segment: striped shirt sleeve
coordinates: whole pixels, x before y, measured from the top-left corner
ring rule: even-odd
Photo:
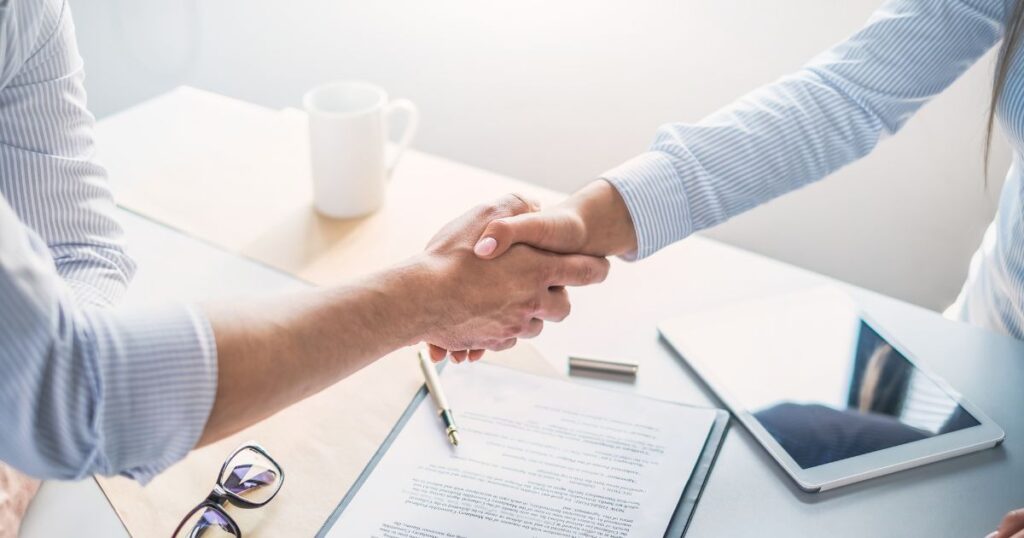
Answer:
[[[37,477],[75,479],[94,474],[122,474],[144,482],[183,456],[196,445],[214,401],[217,376],[215,344],[210,325],[200,312],[182,304],[155,309],[129,310],[112,306],[120,297],[135,269],[126,252],[103,169],[95,162],[91,116],[86,109],[81,60],[75,48],[73,27],[66,3],[60,0],[0,3],[0,193],[0,374],[0,460]]]
[[[7,7],[5,31],[12,40],[4,55],[6,76],[0,88],[0,189],[19,219],[38,234],[50,250],[58,271],[82,303],[112,305],[121,298],[135,270],[135,265],[124,249],[123,232],[115,216],[115,209],[104,169],[97,161],[93,130],[94,118],[87,109],[83,64],[75,42],[74,28],[68,5],[61,0],[47,0],[35,2],[15,2]]]
[[[882,135],[895,134],[918,109],[953,82],[1002,37],[1004,0],[890,0],[874,13],[863,28],[843,42],[810,61],[801,71],[752,92],[696,124],[673,123],[661,126],[651,149],[601,176],[615,186],[627,204],[637,232],[638,251],[631,257],[640,259],[699,230],[711,227],[762,203],[824,177],[873,150]]]
[[[210,326],[202,315],[186,306],[172,305],[157,309],[131,310],[80,305],[57,271],[42,240],[18,221],[8,205],[0,198],[0,345],[0,421],[6,434],[0,437],[0,460],[37,477],[76,479],[93,474],[122,474],[144,481],[183,456],[196,444],[211,408],[216,389],[216,358]]]

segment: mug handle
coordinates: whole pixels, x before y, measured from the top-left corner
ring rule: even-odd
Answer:
[[[405,125],[401,136],[396,143],[396,150],[386,168],[386,170],[389,178],[400,158],[409,145],[417,129],[419,120],[419,112],[417,107],[410,101],[406,99],[398,99],[389,103],[384,110],[385,121],[390,122],[392,116],[396,113],[404,112],[406,115]]]

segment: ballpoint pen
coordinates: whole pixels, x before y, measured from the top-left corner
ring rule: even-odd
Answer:
[[[448,405],[441,383],[434,365],[429,357],[428,352],[424,349],[419,352],[420,367],[424,375],[427,388],[437,409],[438,414],[445,426],[445,432],[449,440],[453,446],[458,446],[459,442],[457,430],[451,410]]]

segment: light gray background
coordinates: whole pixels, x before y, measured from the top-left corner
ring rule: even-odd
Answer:
[[[285,3],[262,0],[73,0],[93,108],[100,118],[184,83],[274,107],[298,105],[302,91],[317,83],[342,77],[371,80],[420,105],[424,117],[416,147],[557,189],[570,190],[647,147],[658,124],[673,120],[694,121],[750,89],[794,69],[862,24],[880,0],[557,0],[432,0],[297,0]],[[981,149],[992,67],[991,55],[916,117],[898,137],[883,142],[874,154],[823,182],[758,209],[710,232],[710,236],[934,309],[944,308],[956,295],[972,254],[990,217],[1009,155],[1001,142],[997,145],[987,192],[982,177]]]

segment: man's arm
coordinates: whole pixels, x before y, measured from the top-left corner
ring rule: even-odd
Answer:
[[[579,255],[562,256],[519,245],[497,261],[479,260],[472,252],[473,244],[487,222],[528,210],[517,197],[507,197],[497,204],[478,207],[439,232],[424,253],[399,266],[342,287],[295,294],[257,305],[228,304],[197,309],[171,305],[157,309],[131,310],[79,306],[57,273],[41,240],[21,223],[0,198],[0,374],[0,421],[7,435],[0,436],[0,460],[36,476],[76,479],[92,474],[125,474],[144,481],[183,456],[197,444],[220,439],[326,387],[394,349],[424,340],[457,349],[502,349],[541,331],[543,320],[559,321],[570,311],[564,287],[602,281],[607,271],[607,260]]]
[[[521,246],[512,249],[497,262],[477,259],[471,248],[488,221],[532,210],[520,197],[506,196],[494,204],[479,206],[448,225],[433,238],[423,254],[389,270],[366,277],[347,286],[282,297],[258,307],[240,308],[238,304],[208,306],[207,310],[216,335],[220,374],[217,397],[200,444],[217,440],[321,390],[395,349],[427,340],[450,349],[505,349],[515,344],[517,339],[537,336],[546,321],[561,321],[571,309],[564,286],[581,286],[603,281],[609,266],[605,259],[578,255],[562,256]]]
[[[82,63],[75,44],[71,20],[64,0],[10,3],[0,15],[0,111],[4,118],[0,125],[0,193],[9,200],[23,222],[28,222],[43,238],[56,262],[56,270],[69,284],[75,299],[82,304],[110,305],[121,296],[135,268],[121,245],[121,230],[113,216],[114,206],[106,185],[104,171],[95,161],[92,131],[93,119],[86,108]],[[16,532],[23,513],[39,485],[36,481],[0,464],[0,520],[0,528]]]
[[[0,437],[0,460],[30,475],[45,478],[77,479],[96,473],[112,474],[118,472],[144,479],[184,455],[195,443],[212,403],[217,380],[213,336],[202,314],[186,306],[170,305],[157,309],[129,310],[80,304],[69,286],[56,271],[50,252],[39,236],[20,221],[4,199],[0,197],[0,421],[6,434]]]

